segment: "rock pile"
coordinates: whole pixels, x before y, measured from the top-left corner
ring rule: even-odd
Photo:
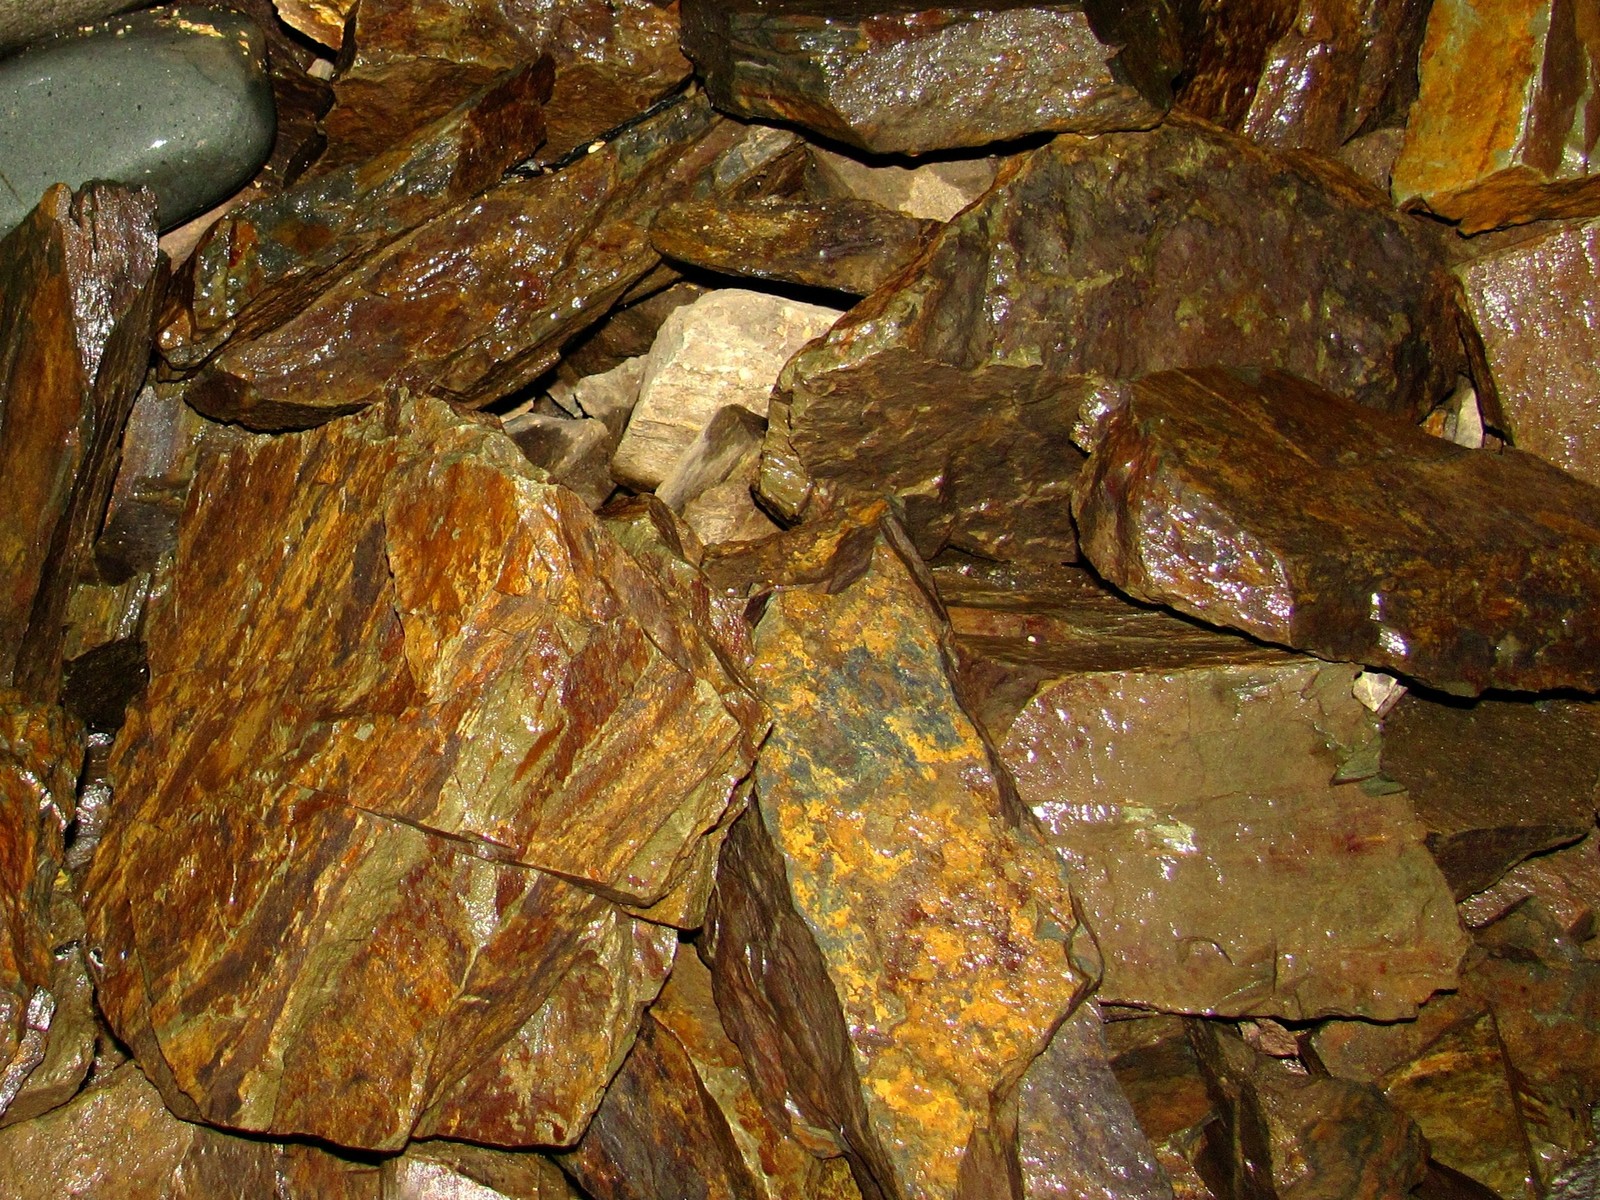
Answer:
[[[961,5],[684,0],[249,0],[138,13],[0,61],[0,165],[19,205],[0,244],[0,1060],[0,1196],[308,1200],[1350,1200],[1587,1197],[1600,1173],[1600,464],[1596,354],[1600,21],[1570,0],[1283,0]],[[119,54],[155,41],[205,78],[169,74],[161,111],[194,115],[220,87],[244,123],[221,135],[179,118],[163,163],[118,158],[118,128],[52,154],[50,120],[76,121]],[[2,109],[45,67],[73,112]]]

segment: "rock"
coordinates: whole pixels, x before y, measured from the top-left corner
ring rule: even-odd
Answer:
[[[1367,182],[1386,194],[1391,190],[1393,168],[1403,144],[1404,131],[1395,129],[1381,129],[1355,138],[1340,147],[1334,157]]]
[[[1178,69],[1176,31],[1163,5],[1141,4],[1132,10],[1095,2],[986,8],[980,5],[894,6],[861,3],[815,7],[687,0],[683,7],[683,46],[719,107],[740,117],[792,121],[820,135],[875,153],[922,153],[1006,141],[1044,130],[1092,133],[1150,127],[1159,121],[1171,98],[1171,82]]]
[[[28,0],[13,0],[0,7],[0,50],[8,50],[25,44],[52,32],[104,17],[137,5],[139,0]]]
[[[606,426],[613,453],[622,436],[637,400],[646,365],[646,358],[643,354],[626,359],[611,370],[581,378],[567,388],[562,402],[571,415],[596,419]]]
[[[1423,845],[1423,834],[1404,796],[1375,794],[1356,781],[1378,772],[1378,725],[1351,692],[1360,668],[1279,653],[1187,625],[1160,612],[1132,610],[1081,573],[1064,568],[1052,578],[1041,571],[938,573],[961,651],[967,697],[986,725],[1019,791],[1070,868],[1076,896],[1106,961],[1100,999],[1172,1012],[1280,1016],[1297,1021],[1341,1013],[1385,1021],[1408,1016],[1436,989],[1451,987],[1465,946],[1446,887]]]
[[[1128,594],[1331,659],[1366,663],[1462,696],[1493,687],[1527,690],[1600,687],[1600,659],[1588,615],[1600,568],[1600,492],[1520,451],[1469,451],[1277,371],[1245,373],[1212,369],[1151,375],[1125,391],[1125,404],[1099,425],[1095,452],[1075,485],[1073,508],[1085,554],[1100,574]]]
[[[1431,6],[1421,55],[1419,96],[1406,123],[1406,142],[1394,170],[1393,193],[1397,203],[1419,207],[1459,223],[1465,234],[1543,218],[1600,215],[1600,177],[1591,176],[1587,165],[1598,136],[1587,96],[1600,78],[1600,32],[1590,7],[1567,0],[1440,0]]]
[[[0,107],[5,133],[0,149],[9,186],[0,205],[0,231],[15,228],[50,185],[63,181],[74,187],[102,178],[155,190],[162,228],[171,228],[217,203],[248,181],[272,150],[275,112],[263,62],[263,34],[251,21],[237,14],[191,5],[179,5],[114,19],[91,29],[34,46],[0,64]],[[75,130],[72,139],[61,138],[62,128]]]
[[[274,0],[275,9],[283,23],[303,35],[333,50],[341,49],[348,16],[355,6],[355,0]]]
[[[866,200],[795,201],[768,199],[739,203],[723,199],[682,203],[662,210],[652,228],[652,243],[666,258],[709,270],[864,295],[876,290],[914,258],[937,224],[897,214]]]
[[[1465,900],[1458,906],[1464,922],[1473,929],[1490,923],[1530,896],[1536,896],[1568,938],[1580,943],[1590,942],[1600,930],[1595,907],[1600,901],[1600,836],[1593,831],[1575,845],[1528,859],[1511,870],[1492,887]]]
[[[766,722],[661,570],[605,532],[571,491],[548,485],[493,425],[425,398],[391,403],[304,435],[254,439],[207,459],[189,492],[172,582],[149,619],[151,687],[131,711],[110,766],[118,797],[84,886],[91,958],[105,1015],[178,1113],[260,1133],[303,1135],[362,1149],[398,1150],[417,1129],[503,1145],[569,1144],[578,1137],[671,963],[674,930],[627,914],[699,923],[684,895],[704,894],[719,837]]]
[[[166,279],[156,244],[154,195],[96,183],[74,195],[63,186],[53,187],[25,222],[0,243],[0,439],[0,510],[12,515],[0,527],[0,685],[16,686],[35,699],[51,702],[59,691],[64,619],[70,590],[85,567],[113,483],[121,433],[147,367],[155,304]]]
[[[576,386],[581,379],[608,373],[632,358],[645,358],[667,316],[677,308],[693,302],[709,290],[703,285],[684,280],[664,264],[647,273],[617,307],[568,348],[557,368],[560,377]],[[634,379],[625,405],[629,413],[636,399],[638,380]],[[621,426],[616,431],[620,438]]]
[[[531,412],[505,419],[504,430],[532,462],[546,472],[552,480],[575,490],[592,511],[599,509],[616,488],[608,469],[615,443],[605,422],[592,418],[575,419],[542,415]]]
[[[391,241],[320,292],[317,298],[272,330],[230,342],[196,379],[185,399],[207,415],[264,429],[308,426],[357,409],[406,387],[471,405],[485,405],[531,382],[555,364],[562,345],[604,313],[659,260],[648,241],[648,224],[656,208],[718,155],[736,134],[701,102],[690,98],[651,118],[564,171],[529,179],[513,179]],[[466,276],[477,281],[472,289],[459,286]]]
[[[662,326],[647,360],[637,403],[611,466],[617,480],[640,491],[659,487],[718,410],[736,404],[764,418],[771,387],[785,361],[804,344],[827,330],[841,315],[837,309],[739,289],[719,289],[670,314]]]
[[[1034,1058],[1098,972],[1058,863],[1020,810],[946,675],[947,633],[923,567],[880,503],[724,557],[716,571],[757,580],[774,555],[788,564],[755,629],[749,676],[775,717],[756,770],[757,809],[739,819],[724,850],[701,949],[713,970],[719,1009],[769,1116],[816,1153],[846,1156],[864,1195],[943,1197],[971,1195],[964,1160],[1006,1138],[995,1111],[996,1093]]]
[[[718,411],[679,459],[656,493],[667,506],[680,513],[703,545],[753,540],[778,532],[778,528],[755,504],[751,493],[758,476],[765,422],[745,408],[733,404]]]
[[[578,1195],[554,1161],[534,1152],[512,1152],[448,1141],[415,1142],[404,1155],[386,1162],[383,1168],[384,1197],[401,1200],[578,1200]]]
[[[1586,316],[1591,298],[1600,286],[1600,220],[1551,228],[1524,242],[1486,254],[1458,268],[1470,312],[1482,340],[1497,399],[1514,444],[1592,483],[1600,484],[1600,333]]]
[[[1104,1030],[1111,1054],[1111,1068],[1158,1160],[1173,1186],[1175,1200],[1217,1200],[1195,1167],[1207,1131],[1219,1118],[1181,1018],[1123,1011],[1123,1018],[1107,1022]]]
[[[95,1063],[96,1043],[102,1032],[95,1009],[92,985],[79,947],[66,940],[65,922],[58,919],[51,921],[51,943],[55,946],[53,968],[47,990],[36,992],[32,1002],[36,1016],[0,1082],[0,1128],[31,1119],[68,1103],[78,1092]],[[55,907],[59,909],[64,876],[58,875]]]
[[[949,223],[906,276],[857,305],[822,341],[792,359],[776,387],[760,493],[786,520],[798,516],[819,484],[894,492],[906,503],[908,529],[926,556],[947,544],[990,557],[1072,561],[1077,542],[1064,502],[1081,459],[1069,440],[1078,393],[1091,373],[1131,379],[1154,369],[1214,363],[1279,365],[1372,406],[1419,417],[1450,389],[1461,362],[1451,280],[1433,243],[1348,179],[1322,175],[1305,160],[1280,158],[1226,133],[1175,117],[1149,133],[1060,138],[1032,155],[1009,160],[988,197]]]
[[[910,166],[894,164],[870,163],[819,147],[808,148],[817,173],[842,195],[868,201],[917,219],[947,222],[985,193],[994,182],[999,163],[996,158],[952,159]]]

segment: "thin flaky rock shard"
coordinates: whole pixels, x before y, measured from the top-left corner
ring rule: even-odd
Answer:
[[[1137,382],[1095,429],[1095,450],[1074,488],[1073,509],[1086,555],[1101,575],[1132,595],[1322,657],[1388,669],[1457,695],[1473,695],[1489,689],[1600,689],[1600,629],[1594,608],[1600,589],[1600,491],[1518,450],[1474,451],[1430,436],[1414,426],[1368,410],[1281,371],[1243,372],[1214,369],[1158,373]]]
[[[432,399],[404,399],[306,434],[250,439],[201,465],[181,526],[173,587],[150,617],[151,688],[131,712],[110,769],[119,799],[85,883],[91,952],[105,1015],[178,1114],[260,1133],[308,1135],[355,1148],[397,1150],[418,1128],[494,1144],[569,1143],[579,1136],[673,960],[673,922],[699,923],[691,898],[707,889],[712,858],[701,847],[730,821],[766,721],[663,568],[613,537],[575,494],[546,482],[497,428]]]

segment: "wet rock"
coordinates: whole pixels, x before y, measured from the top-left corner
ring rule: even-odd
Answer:
[[[1600,565],[1600,492],[1520,451],[1468,451],[1280,372],[1242,373],[1212,369],[1152,375],[1125,391],[1126,403],[1098,427],[1096,449],[1075,487],[1073,509],[1086,555],[1104,577],[1132,595],[1326,657],[1398,672],[1448,692],[1470,695],[1491,687],[1527,690],[1600,687],[1600,664],[1587,615]]]
[[[1404,131],[1395,129],[1382,129],[1354,138],[1338,149],[1335,158],[1382,192],[1387,193],[1391,190],[1392,172],[1404,139]]]
[[[1113,1072],[1173,1189],[1176,1200],[1217,1200],[1195,1167],[1207,1130],[1220,1120],[1181,1018],[1138,1014],[1123,1009],[1122,1018],[1105,1023]]]
[[[741,203],[720,200],[674,205],[659,214],[652,229],[652,243],[668,259],[715,271],[865,295],[886,282],[914,258],[937,224],[894,213],[872,202],[856,200],[792,201],[770,199]]]
[[[646,356],[667,316],[677,308],[693,302],[709,290],[703,285],[683,280],[663,264],[650,272],[626,295],[620,305],[569,347],[557,368],[562,379],[576,386],[579,380],[608,373],[629,360]],[[628,411],[636,398],[638,380],[633,380],[633,393],[627,396]]]
[[[137,0],[53,0],[43,3],[38,0],[8,0],[0,6],[0,50],[8,50],[53,32],[98,19],[137,5]]]
[[[735,404],[764,417],[773,381],[795,350],[828,329],[840,316],[839,310],[743,289],[719,289],[668,315],[650,351],[635,408],[612,463],[613,474],[621,482],[639,490],[654,489],[665,480],[705,426],[720,409]]]
[[[279,326],[252,339],[233,339],[196,379],[185,399],[206,414],[258,428],[302,427],[353,411],[403,387],[470,405],[489,403],[531,382],[554,365],[563,344],[597,319],[660,260],[648,243],[648,224],[657,207],[719,154],[734,133],[701,102],[690,98],[648,120],[567,169],[545,176],[512,180],[386,244]]]
[[[1458,268],[1470,312],[1483,342],[1492,382],[1514,444],[1592,483],[1600,484],[1600,334],[1587,316],[1590,301],[1600,283],[1600,220],[1556,227],[1519,244],[1488,253]]]
[[[959,704],[947,672],[947,633],[928,579],[911,547],[881,504],[757,544],[742,556],[747,579],[756,579],[773,553],[787,564],[755,630],[750,677],[775,716],[756,774],[757,809],[740,818],[724,850],[704,941],[726,1029],[749,1065],[755,1089],[771,1118],[816,1152],[847,1157],[864,1194],[939,1197],[967,1195],[962,1160],[1004,1136],[994,1109],[997,1092],[1037,1054],[1097,971],[1057,861],[1010,798],[982,735]],[[740,560],[725,556],[717,570],[732,573]]]
[[[558,1166],[549,1158],[533,1152],[511,1152],[454,1142],[434,1141],[413,1144],[404,1155],[383,1164],[384,1198],[398,1200],[576,1200],[579,1196]]]
[[[1589,175],[1588,163],[1600,134],[1594,123],[1590,95],[1600,77],[1600,27],[1590,6],[1565,0],[1439,0],[1431,6],[1419,69],[1421,91],[1406,123],[1406,143],[1394,170],[1393,193],[1397,203],[1416,206],[1460,223],[1466,233],[1543,218],[1592,216],[1600,212],[1600,178]]]
[[[279,17],[285,24],[299,33],[333,50],[338,50],[342,45],[347,18],[355,5],[354,0],[274,0],[274,6]]]
[[[501,432],[436,400],[406,400],[305,435],[255,439],[206,461],[190,492],[171,589],[150,616],[151,687],[130,714],[110,767],[118,798],[85,884],[89,938],[105,1015],[180,1115],[362,1148],[397,1150],[416,1128],[510,1146],[575,1140],[671,963],[672,930],[625,915],[619,905],[671,921],[665,901],[710,884],[701,841],[725,825],[764,721],[679,599],[595,521],[573,492],[546,484]]]
[[[839,195],[867,201],[917,219],[947,222],[980,197],[994,182],[999,163],[995,158],[953,159],[908,166],[891,163],[870,163],[819,147],[808,148],[818,178]]]
[[[1500,918],[1516,904],[1535,895],[1566,935],[1577,943],[1588,943],[1600,932],[1600,919],[1595,910],[1600,901],[1600,836],[1591,831],[1583,840],[1572,846],[1530,858],[1512,869],[1493,886],[1463,901],[1458,907],[1468,927],[1480,927]]]
[[[1004,167],[994,192],[951,222],[907,275],[856,306],[821,343],[794,357],[776,386],[761,491],[776,512],[793,518],[818,484],[893,491],[906,503],[908,528],[925,556],[948,544],[992,557],[1071,561],[1077,543],[1064,501],[1081,459],[1070,441],[1076,393],[1091,372],[1129,378],[1162,368],[1213,363],[1281,365],[1373,407],[1419,416],[1450,389],[1460,360],[1451,281],[1434,246],[1372,195],[1212,128],[1174,118],[1148,134],[1063,138]]]
[[[591,509],[599,509],[616,488],[609,472],[610,459],[615,443],[605,423],[593,418],[576,419],[543,415],[529,412],[506,420],[504,426],[506,432],[532,462],[547,472],[551,479],[574,490]]]
[[[51,185],[64,181],[74,187],[105,178],[156,192],[162,228],[170,228],[211,207],[248,181],[273,148],[274,107],[262,60],[263,34],[241,15],[192,5],[180,5],[114,19],[87,31],[42,43],[0,63],[0,106],[5,133],[1,149],[8,186],[0,205],[0,232],[15,228]],[[72,138],[61,137],[62,128],[74,130]]]
[[[1169,1011],[1306,1018],[1339,1013],[1386,1020],[1409,1015],[1436,989],[1450,987],[1466,942],[1405,796],[1376,794],[1356,781],[1378,772],[1377,722],[1351,692],[1361,668],[1283,654],[1190,626],[1160,612],[1133,610],[1082,574],[969,570],[969,575],[941,570],[937,577],[961,646],[966,694],[987,725],[1024,803],[1030,806],[1071,871],[1075,892],[1106,962],[1101,999]]]
[[[751,493],[757,477],[766,422],[743,407],[731,405],[718,411],[678,460],[669,476],[656,491],[660,499],[681,516],[704,545],[752,540],[778,532],[778,528],[755,504]]]
[[[1141,3],[1131,10],[1098,3],[988,7],[973,5],[931,7],[848,4],[825,7],[688,0],[684,6],[683,44],[718,106],[741,117],[792,121],[822,135],[876,153],[921,153],[1011,140],[1044,130],[1092,133],[1147,128],[1159,121],[1171,98],[1170,86],[1178,67],[1176,32],[1166,5]]]
[[[0,246],[0,483],[0,510],[9,514],[0,531],[0,686],[16,686],[40,700],[53,700],[59,688],[64,617],[70,589],[85,566],[114,480],[118,442],[147,365],[155,302],[165,277],[157,248],[152,193],[96,184],[75,195],[58,185]]]
[[[92,985],[81,952],[60,919],[51,921],[51,941],[55,946],[53,968],[47,989],[36,993],[32,1002],[35,1017],[0,1081],[0,1128],[25,1121],[68,1103],[78,1092],[95,1063],[96,1043],[102,1032],[95,1010]],[[64,878],[58,874],[56,903],[58,912]]]

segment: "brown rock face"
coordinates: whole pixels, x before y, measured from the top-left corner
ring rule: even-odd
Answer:
[[[1164,3],[1023,5],[807,4],[686,0],[682,42],[719,107],[742,117],[793,121],[825,136],[876,153],[920,153],[1010,140],[1043,130],[1097,132],[1146,128],[1158,122],[1171,99],[1170,83],[1178,68],[1178,46],[1170,9]]]
[[[1430,10],[1420,66],[1420,94],[1408,120],[1406,143],[1394,170],[1393,189],[1396,202],[1418,206],[1455,221],[1468,233],[1542,218],[1590,216],[1600,212],[1600,177],[1590,175],[1588,164],[1600,137],[1593,90],[1600,79],[1600,13],[1581,0],[1438,0]]]
[[[93,183],[75,195],[64,186],[51,189],[25,221],[0,242],[0,513],[7,514],[0,524],[0,687],[17,687],[33,698],[53,702],[59,690],[63,633],[69,591],[85,566],[114,482],[122,430],[146,369],[157,295],[163,283],[165,263],[158,252],[153,193]]]
[[[1103,576],[1132,595],[1324,657],[1394,670],[1444,690],[1469,695],[1493,687],[1529,690],[1600,687],[1600,634],[1588,614],[1600,579],[1600,492],[1526,454],[1469,451],[1279,372],[1203,370],[1153,375],[1126,390],[1126,403],[1102,421],[1094,454],[1076,484],[1073,506],[1085,553]]]
[[[993,557],[1071,560],[1077,544],[1064,500],[1081,459],[1069,439],[1078,394],[1089,374],[1133,378],[1148,371],[1218,362],[1290,369],[1372,407],[1419,416],[1449,389],[1461,361],[1451,281],[1433,244],[1366,191],[1210,127],[1175,119],[1148,133],[1061,138],[1036,153],[1007,163],[993,192],[950,223],[911,269],[855,307],[826,338],[792,359],[775,391],[761,494],[781,514],[800,513],[814,485],[845,485],[899,494],[906,504],[908,530],[925,555],[947,543]]]
[[[958,702],[947,673],[947,631],[929,580],[904,536],[879,504],[830,525],[789,535],[797,555],[755,630],[751,678],[775,717],[756,772],[759,809],[744,816],[729,838],[708,918],[707,947],[728,1032],[750,1065],[756,1090],[772,1117],[824,1153],[847,1155],[863,1193],[893,1197],[972,1196],[962,1160],[999,1135],[994,1104],[1081,996],[1097,967],[1079,931],[1060,865],[1013,802],[983,737]]]
[[[1514,444],[1592,483],[1600,484],[1600,332],[1589,309],[1600,282],[1600,220],[1559,227],[1521,244],[1484,255],[1459,269],[1471,315],[1481,336],[1499,404]]]
[[[406,400],[308,434],[255,439],[205,462],[190,492],[171,590],[151,615],[151,687],[130,715],[111,765],[119,800],[86,882],[90,940],[105,1014],[179,1113],[260,1132],[307,1134],[354,1147],[396,1149],[418,1127],[505,1145],[577,1138],[672,960],[673,934],[618,909],[698,923],[674,898],[705,889],[709,857],[700,844],[723,824],[764,722],[659,570],[611,537],[573,493],[547,484],[501,433],[434,400]]]

